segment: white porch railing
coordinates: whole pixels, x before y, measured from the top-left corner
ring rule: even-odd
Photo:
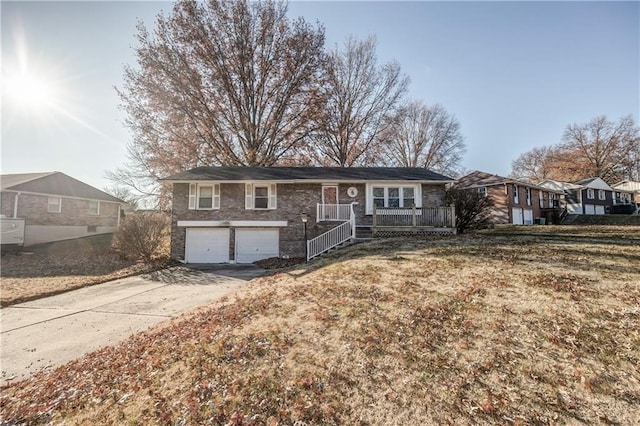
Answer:
[[[373,218],[373,227],[450,227],[455,228],[455,222],[456,220],[454,207],[392,208],[376,208],[374,205]]]
[[[355,238],[356,227],[355,220],[355,215],[353,204],[343,205],[347,207],[349,212],[347,221],[312,239],[307,241],[307,261],[337,246]]]
[[[318,203],[317,206],[316,222],[325,221],[346,221],[350,220],[351,208],[351,204],[322,204]]]

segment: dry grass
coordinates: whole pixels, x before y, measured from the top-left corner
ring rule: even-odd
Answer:
[[[25,249],[30,254],[7,254],[2,256],[0,274],[0,306],[6,306],[37,298],[145,272],[149,272],[165,266],[166,261],[148,264],[122,259],[110,249],[111,235],[101,235],[99,236],[46,244]]]
[[[405,240],[376,241],[346,249],[311,265],[255,280],[250,290],[237,298],[204,308],[153,331],[132,337],[121,345],[100,350],[52,372],[2,389],[1,412],[4,421],[34,423],[51,421],[72,424],[376,424],[639,424],[640,416],[640,246],[632,240],[640,238],[640,228],[626,228],[629,239],[610,238],[608,231],[589,230],[589,237],[568,235],[562,239],[531,235],[498,236],[489,234],[454,237],[435,241]]]

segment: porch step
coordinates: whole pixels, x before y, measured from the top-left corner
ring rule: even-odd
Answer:
[[[355,237],[357,240],[364,239],[371,239],[373,238],[372,227],[370,226],[356,226],[356,233]]]

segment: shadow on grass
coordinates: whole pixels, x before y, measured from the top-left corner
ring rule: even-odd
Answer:
[[[587,246],[600,245],[604,248],[614,246],[623,248],[627,246],[636,247],[638,242],[635,235],[628,236],[628,239],[615,238],[604,232],[602,236],[584,236],[567,233],[563,235],[529,233],[524,230],[517,233],[474,233],[442,237],[424,236],[395,237],[360,243],[326,254],[309,262],[278,270],[269,271],[270,274],[285,273],[298,278],[335,263],[371,256],[379,257],[383,260],[402,260],[402,255],[409,255],[414,250],[435,250],[434,254],[443,257],[467,256],[482,259],[495,259],[503,255],[508,261],[526,263],[546,261],[552,262],[555,254],[587,258],[588,263],[577,265],[582,269],[596,268],[608,271],[616,271],[631,273],[640,273],[640,254],[608,251],[605,257],[615,259],[626,260],[630,263],[621,271],[619,266],[608,264],[597,259],[603,254],[596,249]],[[546,244],[560,245],[561,247],[549,248],[549,258],[546,260],[528,253],[539,253],[539,249],[521,252],[514,251],[525,246],[536,246]],[[567,263],[566,258],[562,262]]]

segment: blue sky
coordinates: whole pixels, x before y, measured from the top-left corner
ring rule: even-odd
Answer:
[[[408,97],[431,104],[439,103],[459,119],[467,146],[463,167],[507,175],[512,160],[532,147],[558,143],[567,124],[580,123],[603,114],[614,120],[630,113],[638,123],[640,112],[640,2],[472,2],[290,2],[290,15],[324,23],[328,47],[342,42],[347,35],[377,35],[379,61],[397,60],[411,79]],[[135,64],[133,50],[136,20],[142,19],[149,28],[157,12],[171,10],[171,3],[151,2],[1,2],[1,15],[3,80],[1,162],[2,173],[12,173],[59,170],[100,188],[108,184],[103,175],[126,162],[126,147],[130,138],[113,86],[121,86],[123,64]],[[9,97],[5,77],[15,74],[21,64],[48,83],[49,99],[22,104]]]

